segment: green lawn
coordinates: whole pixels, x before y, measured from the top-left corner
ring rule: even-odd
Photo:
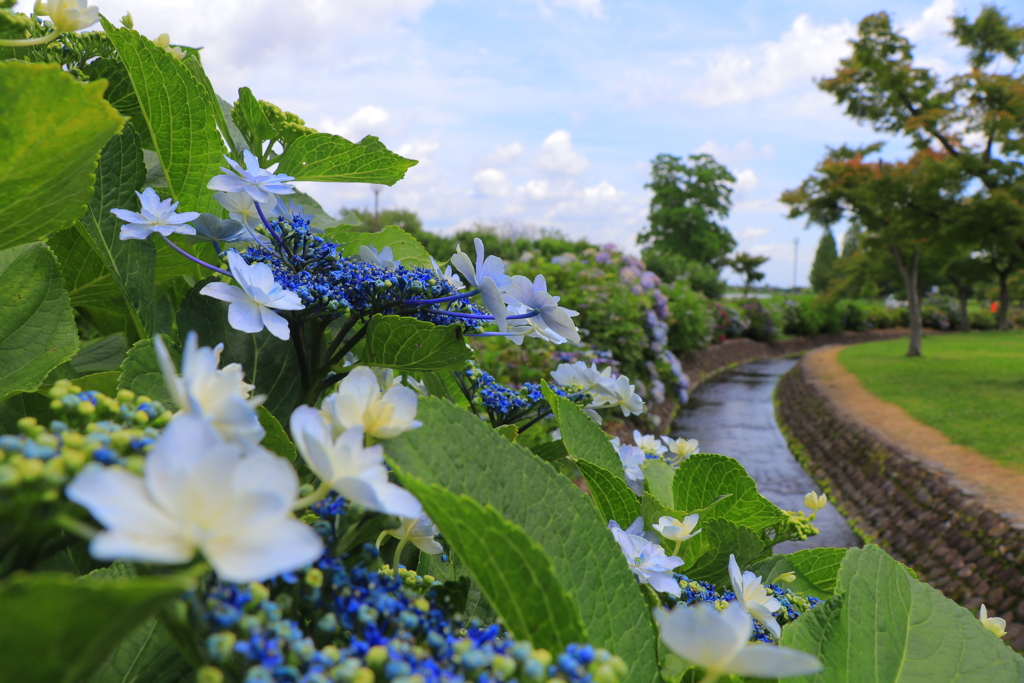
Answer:
[[[839,353],[840,363],[858,377],[867,389],[883,400],[901,406],[916,419],[940,430],[955,443],[970,447],[992,459],[1024,472],[1024,330],[1008,332],[990,332],[925,336],[923,343],[923,357],[906,358],[907,342],[905,338],[854,345]]]

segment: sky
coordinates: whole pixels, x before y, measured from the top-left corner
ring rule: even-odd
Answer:
[[[798,0],[711,2],[683,0],[175,0],[92,0],[113,21],[131,10],[136,29],[151,38],[167,32],[173,44],[201,47],[207,74],[221,97],[234,102],[239,86],[300,116],[312,127],[354,140],[376,134],[388,148],[419,161],[397,185],[380,191],[381,207],[414,210],[430,230],[445,233],[477,223],[553,229],[597,243],[613,242],[635,254],[637,236],[646,226],[650,162],[657,154],[711,153],[736,176],[732,212],[725,222],[742,250],[771,257],[765,268],[768,285],[791,286],[794,278],[794,239],[798,237],[797,284],[805,285],[821,230],[787,218],[780,192],[798,186],[830,147],[892,139],[846,118],[831,97],[815,88],[814,79],[832,74],[863,16],[885,9],[916,45],[920,62],[947,76],[964,68],[964,54],[947,35],[951,14],[975,16],[981,3],[956,0],[891,0],[887,2]],[[370,185],[302,183],[302,188],[335,214],[342,208],[373,208],[373,190]],[[903,154],[905,144],[893,140],[885,149],[892,155]]]

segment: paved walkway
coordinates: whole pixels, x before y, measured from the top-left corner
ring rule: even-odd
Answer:
[[[781,508],[808,512],[803,504],[803,498],[808,491],[821,491],[791,453],[775,419],[772,395],[778,379],[797,363],[796,359],[769,359],[747,363],[717,376],[697,388],[675,422],[673,435],[699,439],[701,452],[722,454],[737,459],[755,480],[761,493]],[[843,547],[860,546],[859,540],[831,503],[817,515],[816,521],[821,533],[803,542],[790,542],[777,545],[775,551],[786,553],[810,547]]]

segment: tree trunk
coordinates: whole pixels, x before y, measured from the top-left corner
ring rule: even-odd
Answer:
[[[967,310],[968,303],[971,290],[966,281],[950,275],[950,278],[957,290],[959,305],[960,329],[963,331],[969,331],[970,327]]]
[[[1007,281],[1009,273],[1009,268],[1005,271],[998,273],[1000,293],[1000,298],[998,316],[998,330],[1005,331],[1009,329],[1008,314],[1010,299]]]
[[[922,355],[922,344],[923,328],[921,312],[920,296],[918,290],[918,277],[920,258],[920,250],[915,248],[909,267],[905,262],[902,251],[899,247],[893,246],[889,248],[894,256],[900,273],[903,278],[908,298],[908,309],[910,328],[910,339],[907,353],[908,357],[917,357]]]

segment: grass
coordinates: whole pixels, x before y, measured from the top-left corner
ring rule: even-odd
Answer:
[[[845,368],[856,375],[868,390],[883,400],[900,406],[916,419],[943,432],[954,443],[969,447],[989,458],[1024,472],[1024,330],[1007,332],[990,332],[926,336],[923,341],[923,357],[911,358],[906,357],[907,342],[905,338],[850,346],[839,353],[839,360]]]

